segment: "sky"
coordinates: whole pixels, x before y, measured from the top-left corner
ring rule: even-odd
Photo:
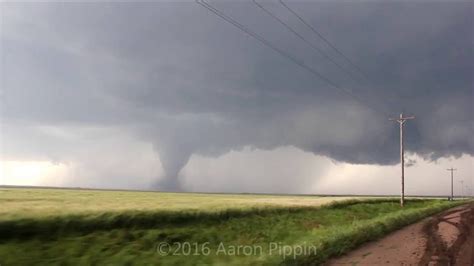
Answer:
[[[473,190],[474,134],[473,85],[474,3],[470,1],[289,1],[282,2],[308,23],[310,28],[278,1],[207,1],[214,7],[264,39],[263,43],[193,1],[103,2],[87,2],[37,3],[1,2],[0,138],[0,184],[142,189],[181,191],[224,192],[355,194],[399,194],[400,177],[398,124],[388,119],[403,113],[417,117],[405,123],[406,193],[443,195],[449,193],[449,167],[456,167],[456,188],[459,192]]]

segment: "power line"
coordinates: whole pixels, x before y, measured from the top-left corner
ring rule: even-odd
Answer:
[[[373,87],[376,84],[369,76],[364,70],[355,63],[339,49],[332,43],[321,33],[309,23],[293,9],[283,2],[283,0],[279,0],[280,4],[293,14],[295,16],[315,34],[321,39],[330,47],[340,55],[361,74],[364,79],[370,83]],[[395,108],[395,103],[393,99],[395,97],[400,97],[392,95],[393,97],[388,97],[388,99],[384,102],[391,104],[393,108],[394,106]]]
[[[304,41],[306,43],[316,51],[318,52],[335,65],[350,76],[353,80],[358,81],[356,77],[353,76],[351,72],[347,70],[342,66],[335,61],[321,49],[309,41],[300,34],[290,26],[270,11],[260,4],[255,0],[252,1],[261,9],[270,16],[276,20],[290,31],[300,39]]]
[[[356,64],[347,56],[324,36],[324,35],[317,30],[301,16],[294,10],[282,1],[284,0],[279,0],[280,4],[283,6],[290,12],[295,16],[305,25],[315,34],[340,55],[361,74],[368,81],[373,85],[375,84],[368,74],[366,74],[364,70]],[[390,97],[388,101],[392,104],[394,104]]]
[[[289,11],[293,14],[304,24],[314,33],[319,37],[332,48],[361,73],[365,78],[369,79],[368,77],[363,70],[350,60],[347,56],[328,40],[318,31],[292,9],[281,0],[278,1]]]
[[[360,79],[356,77],[348,70],[342,66],[320,48],[312,43],[299,33],[296,30],[286,23],[273,13],[255,0],[253,0],[253,3],[267,14],[284,26],[287,29],[308,45],[314,50],[325,57],[328,60],[338,67],[341,70],[349,76],[349,77],[360,85],[362,85]]]
[[[370,109],[371,109],[377,112],[386,113],[369,104],[359,97],[355,95],[350,91],[340,86],[312,68],[301,62],[296,58],[292,56],[288,53],[276,47],[264,38],[258,34],[252,31],[246,27],[211,5],[203,0],[195,0],[197,4],[199,4],[213,13],[239,29],[268,47],[275,51],[282,56],[290,60],[294,63],[303,68],[315,76],[321,79],[330,85],[341,91],[347,95],[353,98]]]
[[[390,118],[389,120],[398,122],[399,123],[400,131],[400,153],[401,173],[401,192],[400,203],[401,207],[404,207],[404,141],[403,126],[406,121],[409,120],[415,119],[415,117],[414,116],[406,117],[403,116],[403,113],[401,113],[398,118]]]
[[[458,170],[452,167],[450,169],[446,169],[451,172],[451,200],[454,200],[453,185],[454,171]]]

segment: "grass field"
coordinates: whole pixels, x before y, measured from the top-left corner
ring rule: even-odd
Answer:
[[[89,264],[106,265],[170,265],[225,264],[237,265],[250,264],[319,264],[331,256],[341,254],[366,241],[377,238],[391,231],[429,215],[462,203],[437,200],[409,200],[405,208],[401,209],[396,199],[354,199],[304,196],[249,195],[199,194],[77,190],[32,189],[1,189],[0,194],[0,265],[46,265],[55,264],[66,265]]]
[[[106,212],[133,211],[201,211],[212,212],[227,209],[244,209],[257,206],[261,207],[266,206],[276,207],[281,206],[319,206],[333,201],[350,199],[350,197],[327,197],[305,196],[269,195],[239,194],[215,194],[193,193],[168,193],[121,191],[66,189],[42,189],[0,188],[0,220],[9,220],[23,218],[38,218],[43,217],[76,214],[94,214]]]

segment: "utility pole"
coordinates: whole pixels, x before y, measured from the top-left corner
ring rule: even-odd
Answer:
[[[392,118],[388,119],[391,121],[395,121],[399,123],[400,131],[400,153],[401,173],[401,193],[400,204],[402,208],[404,205],[404,150],[403,131],[403,127],[404,123],[408,120],[415,119],[415,116],[405,117],[404,118],[403,113],[401,113],[398,118]]]
[[[451,200],[454,200],[453,187],[453,174],[455,170],[458,170],[451,167],[450,169],[446,169],[451,172]]]
[[[463,186],[464,181],[462,180],[458,181],[461,183],[461,197],[464,198],[464,184]]]

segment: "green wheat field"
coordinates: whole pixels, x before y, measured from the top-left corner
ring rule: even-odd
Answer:
[[[365,242],[375,239],[401,227],[443,210],[463,203],[463,201],[451,202],[439,199],[410,199],[402,210],[396,198],[371,198],[228,194],[174,193],[62,189],[15,188],[0,188],[0,265],[214,265],[263,265],[286,264],[292,265],[321,264],[329,258],[346,252]]]

